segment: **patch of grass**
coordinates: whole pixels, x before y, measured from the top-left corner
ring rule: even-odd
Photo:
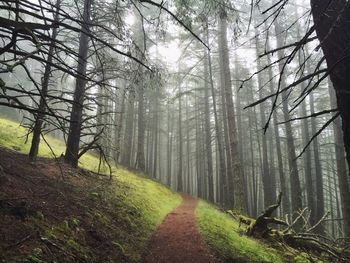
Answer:
[[[196,211],[200,231],[206,242],[209,246],[223,262],[245,262],[254,263],[271,262],[275,263],[284,262],[284,260],[277,251],[258,241],[242,235],[239,230],[238,223],[228,215],[219,211],[219,210],[203,201],[200,201]]]
[[[13,149],[20,152],[25,153],[29,153],[32,136],[28,136],[28,141],[26,136],[27,130],[17,122],[11,120],[5,119],[0,117],[0,145],[7,148]],[[39,147],[39,156],[49,158],[58,157],[65,153],[65,143],[61,140],[48,135],[44,137],[50,147],[42,139]],[[79,165],[83,168],[97,172],[99,164],[99,159],[96,155],[92,154],[84,154],[79,161]],[[103,171],[107,172],[107,167],[102,167],[102,173]],[[52,148],[53,154],[50,148]]]
[[[6,119],[0,117],[0,145],[4,147],[13,149],[19,151],[23,153],[27,153],[29,152],[32,136],[28,136],[28,140],[26,143],[26,138],[27,130],[18,123],[14,121]],[[64,152],[65,146],[62,141],[57,139],[50,136],[46,137],[50,145],[54,148],[54,152],[58,157]],[[53,156],[51,150],[42,139],[39,150],[39,156],[44,157],[52,158]]]
[[[159,225],[165,216],[181,203],[182,199],[180,195],[173,193],[169,188],[157,183],[141,174],[135,174],[123,169],[119,169],[117,173],[118,179],[129,187],[130,187],[128,196],[125,200],[125,202],[141,213],[142,217],[146,218],[148,223],[154,228]]]

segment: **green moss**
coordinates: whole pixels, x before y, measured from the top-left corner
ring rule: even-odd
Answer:
[[[125,250],[121,244],[115,241],[111,242],[119,249],[120,249],[121,252],[124,256],[125,254]]]
[[[34,248],[31,254],[31,255],[28,256],[24,261],[24,262],[33,263],[44,263],[46,262],[41,259],[40,258],[42,254],[42,249],[37,247],[38,248]]]
[[[79,219],[75,218],[72,218],[70,222],[71,227],[75,228],[78,227],[80,222]]]
[[[221,212],[212,206],[202,201],[201,201],[198,206],[196,213],[198,220],[200,232],[209,246],[223,262],[246,262],[253,263],[272,262],[274,263],[283,262],[283,258],[277,253],[277,251],[258,241],[242,235],[239,230],[237,222],[228,215]]]
[[[43,215],[32,219],[37,228],[49,239],[60,244],[73,251],[75,255],[85,258],[96,248],[90,247],[86,244],[84,236],[76,236],[86,234],[92,226],[103,240],[108,250],[107,261],[114,262],[141,262],[141,256],[144,252],[148,241],[152,234],[167,214],[177,207],[181,202],[181,197],[166,187],[140,174],[133,173],[121,167],[119,168],[113,167],[113,180],[108,185],[104,184],[89,192],[85,189],[72,188],[75,194],[90,200],[89,204],[82,212],[85,216],[84,220],[89,222],[89,228],[78,233],[75,229],[85,227],[81,218],[68,217],[58,225],[52,225]],[[24,153],[29,152],[31,138],[25,143],[26,130],[17,123],[9,120],[0,118],[0,146],[18,150]],[[88,170],[97,171],[100,159],[92,153],[88,153],[81,158],[79,165]],[[49,136],[45,137],[57,156],[65,152],[65,146],[63,142]],[[48,146],[42,141],[40,145],[39,156],[52,158],[53,156]],[[108,172],[107,167],[102,167],[102,172]]]
[[[40,220],[44,220],[45,219],[44,215],[41,211],[37,211],[35,215],[36,218]]]
[[[329,261],[325,260],[315,257],[315,255],[310,254],[303,252],[301,252],[296,250],[292,253],[294,253],[294,256],[293,261],[296,263],[311,263],[309,262],[322,263],[327,262]]]
[[[79,242],[75,240],[71,238],[72,239],[68,239],[65,246],[68,251],[73,251],[71,252],[75,253],[81,257],[85,258],[86,259],[92,258],[91,253],[89,250],[89,249],[78,243]]]
[[[294,256],[294,261],[297,263],[310,263],[310,261],[302,255],[300,255],[295,257]]]
[[[41,259],[34,255],[29,255],[25,260],[24,262],[31,263],[45,263],[45,261],[41,260]]]

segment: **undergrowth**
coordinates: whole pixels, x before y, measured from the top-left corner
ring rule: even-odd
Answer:
[[[67,199],[67,205],[59,206],[61,210],[55,216],[55,203],[50,204],[53,208],[49,211],[39,205],[47,200],[25,200],[37,210],[24,221],[19,220],[14,227],[11,222],[15,217],[0,209],[0,216],[9,222],[10,228],[15,227],[26,231],[24,233],[32,233],[29,239],[16,246],[16,238],[10,244],[0,241],[0,261],[5,260],[12,262],[46,262],[49,258],[58,262],[110,262],[140,262],[150,237],[166,215],[181,203],[181,197],[168,188],[145,177],[141,174],[136,174],[121,167],[113,167],[114,174],[111,182],[105,177],[87,176],[83,177],[78,174],[70,174],[72,180],[68,178],[60,184],[56,183],[57,179],[50,178],[53,188],[47,188],[45,191],[62,192],[63,197],[56,197]],[[0,146],[12,149],[26,154],[29,150],[30,140],[26,143],[26,130],[17,123],[9,120],[0,118]],[[91,170],[96,171],[100,159],[92,154],[87,154],[80,160],[80,167]],[[64,153],[65,146],[63,142],[49,136],[45,137],[57,157]],[[38,156],[52,158],[52,153],[49,147],[42,140]],[[0,195],[0,200],[8,198],[4,189]],[[60,185],[69,186],[69,191],[65,191]],[[33,187],[27,191],[32,192],[39,190]],[[13,184],[17,178],[10,178]],[[14,232],[8,229],[7,235]],[[9,246],[13,247],[12,250],[5,249]],[[0,235],[6,235],[0,231]],[[11,240],[11,236],[6,239]]]
[[[293,260],[290,256],[289,259],[282,253],[264,243],[257,240],[246,237],[243,233],[243,229],[240,229],[237,221],[227,214],[223,213],[213,206],[203,201],[200,201],[196,211],[200,232],[209,246],[216,254],[219,259],[223,262],[233,262],[240,263],[238,262],[260,263],[267,262],[276,263],[289,261],[292,262],[308,262],[304,257],[300,255]]]
[[[97,177],[91,174],[80,175],[78,170],[73,170],[69,173],[70,177],[63,182],[54,178],[45,179],[49,187],[45,191],[52,191],[54,200],[45,200],[45,195],[40,199],[32,201],[32,207],[36,209],[25,221],[16,220],[0,207],[0,224],[7,223],[7,232],[0,229],[0,263],[3,259],[12,262],[48,262],[49,258],[51,262],[140,262],[150,237],[165,216],[181,203],[181,197],[166,187],[147,178],[140,173],[132,172],[122,167],[113,167],[113,177],[111,181],[104,177]],[[204,201],[200,201],[196,211],[200,231],[205,241],[218,259],[224,262],[309,262],[302,254],[296,255],[292,253],[289,257],[266,244],[243,235],[243,230],[239,228],[238,223],[229,216]],[[27,154],[30,146],[30,136],[26,144],[26,129],[20,126],[16,122],[0,118],[0,147],[5,147]],[[81,158],[79,166],[92,171],[98,170],[99,158],[93,154],[86,154]],[[54,151],[56,157],[64,153],[65,145],[61,140],[46,136],[46,140]],[[51,150],[42,140],[39,151],[40,157],[54,158]],[[0,201],[7,198],[5,190],[1,189],[0,194]],[[7,238],[9,243],[1,240],[8,233],[13,233],[13,238]],[[28,190],[34,192],[41,187],[36,183],[34,188]],[[37,177],[38,183],[42,182],[43,178]],[[14,177],[13,181],[25,179]],[[28,240],[22,238],[30,233]],[[44,207],[37,204],[49,203]],[[55,203],[56,200],[65,199],[61,202]],[[35,166],[29,168],[35,171]],[[26,187],[26,183],[21,186]]]

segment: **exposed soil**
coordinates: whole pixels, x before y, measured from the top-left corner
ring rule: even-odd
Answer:
[[[207,263],[216,262],[214,256],[210,253],[199,232],[196,221],[195,211],[198,201],[194,198],[183,194],[183,201],[181,205],[172,212],[168,214],[151,239],[149,245],[148,254],[145,256],[144,263],[159,263],[163,262],[170,263]]]
[[[119,209],[117,193],[111,210],[112,203],[105,202],[102,196],[111,183],[106,176],[100,176],[82,169],[74,169],[61,162],[59,167],[56,160],[39,158],[35,164],[29,162],[27,156],[16,151],[0,147],[0,262],[108,262],[129,262],[112,241],[125,238],[127,231],[133,233],[122,219],[117,217]],[[44,261],[35,261],[33,257],[42,259]],[[112,218],[107,224],[103,221]],[[108,226],[113,224],[113,230]],[[120,209],[127,209],[120,205]]]

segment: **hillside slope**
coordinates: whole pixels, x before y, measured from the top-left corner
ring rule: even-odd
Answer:
[[[142,176],[120,168],[116,172],[111,182],[107,176],[100,176],[82,169],[72,169],[61,162],[64,181],[61,172],[54,159],[39,158],[38,163],[34,165],[29,163],[25,155],[16,151],[27,152],[29,147],[24,141],[25,130],[17,123],[0,118],[0,145],[7,148],[0,148],[0,165],[1,169],[0,190],[0,262],[55,262],[139,262],[146,246],[148,240],[156,228],[167,214],[181,203],[181,197],[166,187]],[[90,169],[96,169],[99,159],[91,155],[87,155],[83,159],[81,165]],[[61,141],[47,137],[49,142],[59,156],[64,147]],[[40,150],[40,155],[50,157],[50,150],[43,144]]]
[[[41,157],[36,164],[29,163],[25,154],[29,148],[24,139],[25,130],[18,123],[0,118],[0,262],[140,262],[147,251],[148,240],[166,216],[181,203],[181,196],[162,185],[141,175],[122,168],[115,169],[112,181],[108,176],[98,175],[93,172],[98,166],[98,158],[92,155],[86,155],[81,161],[80,166],[90,170],[73,169],[61,162],[59,166],[52,156],[48,147],[43,142],[40,152]],[[199,229],[204,239],[220,261],[227,262],[283,262],[284,258],[275,250],[260,242],[240,236],[236,222],[215,208],[202,201],[196,211]],[[64,145],[61,141],[46,137],[58,157],[64,151]]]

